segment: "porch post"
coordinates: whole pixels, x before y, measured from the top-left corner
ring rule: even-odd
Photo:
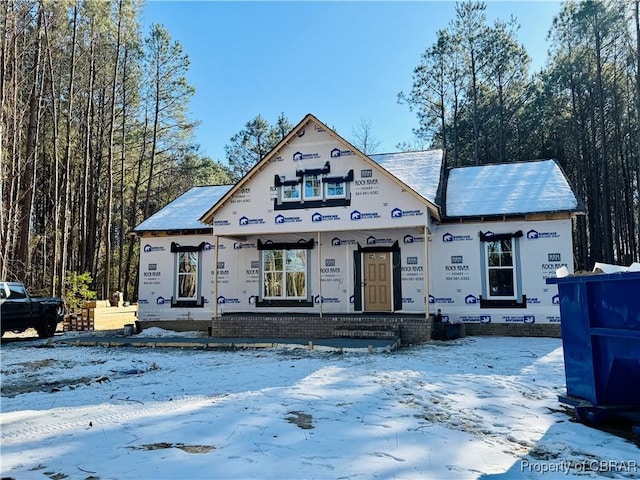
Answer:
[[[215,235],[215,246],[213,272],[213,283],[214,281],[213,290],[213,301],[214,303],[213,316],[215,320],[218,316],[218,304],[217,300],[218,296],[218,270],[219,248],[219,236]]]
[[[319,230],[317,233],[318,255],[318,278],[319,286],[318,288],[320,297],[319,308],[319,315],[321,319],[323,315],[322,289],[321,274],[321,234]]]
[[[429,272],[428,249],[428,228],[425,224],[423,232],[424,236],[424,279],[425,289],[424,287],[425,295],[425,317],[428,321],[430,312],[429,311]]]

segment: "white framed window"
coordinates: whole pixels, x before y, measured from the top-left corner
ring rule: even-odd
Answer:
[[[322,181],[322,174],[306,174],[303,181],[304,185],[304,200],[317,200],[323,198]]]
[[[199,252],[195,251],[180,251],[176,253],[176,270],[177,274],[176,289],[176,300],[181,301],[196,301],[198,293],[198,260]]]
[[[274,210],[286,210],[295,209],[346,206],[351,205],[350,185],[354,180],[353,168],[342,175],[336,175],[330,176],[331,171],[329,161],[321,168],[317,168],[301,170],[296,170],[294,177],[287,180],[287,177],[277,174],[275,176],[274,186],[277,190],[277,195],[274,199]]]
[[[173,293],[171,299],[171,308],[179,308],[204,307],[204,298],[202,294],[202,252],[206,245],[204,241],[197,245],[181,245],[175,242],[171,242],[171,251],[174,255],[174,260]]]
[[[494,240],[485,242],[486,280],[486,298],[498,300],[515,300],[517,297],[517,283],[516,266],[514,260],[514,238],[505,238],[507,239]]]
[[[522,230],[508,233],[479,232],[480,240],[480,253],[482,293],[480,297],[480,308],[527,308],[527,297],[523,292],[522,273],[520,257],[520,239],[523,235]]]
[[[345,198],[346,193],[345,182],[338,183],[328,182],[323,185],[325,185],[325,198],[329,199],[340,198]]]
[[[299,202],[301,198],[301,189],[299,183],[297,183],[290,185],[292,184],[283,185],[281,188],[282,202]],[[281,177],[284,182],[285,177]]]
[[[284,300],[288,299],[295,300],[307,299],[307,291],[308,263],[307,258],[308,254],[306,249],[275,249],[275,250],[262,250],[262,298],[269,300],[279,299]]]

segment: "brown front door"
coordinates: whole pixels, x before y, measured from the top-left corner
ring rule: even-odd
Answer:
[[[372,253],[368,252],[363,254],[364,258],[364,301],[365,311],[370,312],[389,312],[392,308],[392,291],[391,268],[391,252],[380,252]]]

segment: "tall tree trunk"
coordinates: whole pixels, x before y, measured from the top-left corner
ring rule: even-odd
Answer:
[[[4,199],[5,197],[11,199],[10,192],[6,192],[7,185],[5,183],[5,179],[12,178],[11,183],[13,183],[13,179],[10,175],[8,161],[5,157],[4,153],[9,151],[10,147],[4,128],[5,120],[5,108],[9,111],[15,112],[16,105],[6,105],[7,73],[8,58],[10,53],[9,48],[15,45],[15,36],[12,35],[13,39],[13,45],[9,45],[7,41],[10,35],[9,7],[13,4],[10,2],[2,2],[2,18],[4,19],[0,43],[0,201]],[[5,203],[3,201],[0,205],[0,278],[6,279],[8,271],[7,263],[9,239],[11,235],[9,231],[13,228],[10,223],[10,214],[11,208],[6,208]],[[12,19],[15,19],[12,6]],[[7,205],[11,205],[10,201]]]
[[[53,151],[52,155],[53,171],[53,193],[52,197],[53,205],[53,253],[50,284],[50,294],[56,297],[58,290],[57,286],[58,274],[58,265],[62,261],[60,253],[60,188],[60,166],[59,143],[59,96],[56,89],[51,40],[49,34],[48,20],[44,18],[44,30],[46,45],[47,60],[49,68],[49,87],[51,95],[51,100],[53,139],[52,137]]]
[[[41,66],[42,28],[44,8],[42,1],[38,5],[37,24],[35,33],[36,39],[36,44],[32,69],[29,115],[24,169],[23,169],[19,202],[19,230],[16,256],[18,260],[17,273],[18,278],[24,277],[30,268],[29,261],[30,231],[34,189],[34,183],[38,122],[40,114],[40,89],[42,64]]]
[[[142,183],[142,172],[143,162],[146,155],[146,151],[148,124],[148,113],[145,107],[145,120],[142,135],[140,155],[137,164],[137,172],[133,187],[131,206],[130,211],[129,222],[132,227],[136,226],[137,222],[138,203],[139,199],[139,193]],[[125,286],[124,297],[130,300],[135,300],[137,296],[137,279],[134,285],[134,292],[130,297],[129,293],[130,275],[136,238],[132,236],[129,239],[124,284]]]
[[[90,206],[89,199],[91,192],[89,187],[90,175],[92,171],[91,140],[92,133],[93,103],[95,76],[95,63],[94,26],[92,22],[90,36],[89,63],[87,99],[84,114],[85,129],[84,148],[84,155],[82,179],[82,196],[81,219],[81,255],[80,262],[82,272],[92,271],[92,262],[89,260],[91,255],[89,238],[90,226]]]
[[[589,209],[592,257],[594,255],[594,261],[605,261],[603,256],[604,246],[603,240],[604,236],[603,228],[604,224],[602,217],[604,210],[600,201],[602,198],[602,174],[601,170],[602,164],[598,161],[599,157],[598,146],[598,134],[596,112],[593,104],[589,103],[585,108],[589,117],[589,122],[587,126],[588,134],[590,137],[590,143],[588,153],[591,165],[589,178],[590,188],[588,195]],[[592,89],[589,93],[589,99],[591,102],[595,95]]]
[[[598,126],[599,130],[601,147],[600,152],[600,167],[602,178],[602,196],[600,206],[602,213],[601,218],[603,222],[603,260],[608,263],[613,263],[613,248],[612,235],[611,212],[611,204],[609,178],[607,138],[605,123],[605,95],[602,70],[602,40],[599,21],[596,13],[595,37],[596,45],[596,60],[597,86],[598,92],[597,96],[598,112]]]
[[[31,178],[29,182],[30,204],[29,210],[26,216],[28,220],[29,226],[28,242],[27,246],[26,269],[22,274],[20,278],[24,278],[28,285],[34,285],[34,278],[38,278],[37,283],[39,287],[43,286],[41,278],[35,275],[35,269],[33,268],[33,256],[34,250],[31,244],[32,238],[32,224],[34,220],[34,208],[36,197],[38,180],[40,171],[38,167],[39,150],[38,137],[42,132],[42,137],[40,141],[43,150],[42,163],[44,166],[46,158],[46,145],[44,139],[44,133],[40,127],[41,123],[42,111],[40,98],[43,98],[44,87],[46,80],[43,65],[37,93],[38,103],[35,130],[35,143],[33,153],[33,162],[31,172]]]
[[[505,116],[504,95],[503,88],[501,80],[498,90],[499,112],[499,121],[498,144],[498,163],[502,163],[505,162]]]
[[[478,98],[477,75],[476,61],[474,48],[470,51],[471,57],[471,64],[472,86],[472,100],[473,112],[472,116],[473,134],[473,145],[474,165],[480,165],[479,150],[479,131],[478,108]]]
[[[18,145],[22,143],[20,139],[22,130],[19,126],[18,104],[19,80],[19,72],[22,70],[18,67],[17,28],[16,14],[12,15],[13,25],[11,48],[11,62],[12,68],[11,87],[12,91],[10,112],[12,117],[12,137],[9,150],[11,159],[10,182],[8,196],[9,200],[7,218],[8,227],[4,239],[2,251],[2,262],[0,269],[1,277],[7,279],[15,278],[9,259],[16,257],[17,234],[19,209],[18,193],[21,189],[20,183],[22,178],[20,171],[22,158]],[[4,4],[16,5],[9,1]],[[7,21],[5,29],[10,25]]]
[[[147,183],[147,188],[144,207],[144,211],[143,215],[146,220],[150,215],[150,197],[152,189],[152,184],[154,173],[155,161],[157,145],[160,111],[160,69],[159,62],[156,62],[156,69],[154,81],[154,118],[152,130],[149,173]]]
[[[459,150],[459,110],[460,112],[459,103],[459,93],[456,86],[454,93],[453,120],[453,153],[454,165],[460,165]]]
[[[103,202],[105,195],[103,191],[103,182],[91,181],[90,186],[90,198],[92,199],[90,207],[89,238],[89,251],[91,255],[92,275],[96,282],[99,298],[106,299],[107,293],[104,288],[104,277],[102,243],[104,241],[105,221],[104,223],[106,206]],[[101,84],[96,92],[96,103],[93,113],[92,123],[96,126],[95,138],[92,147],[92,175],[93,179],[102,178],[107,174],[105,164],[109,160],[104,157],[108,154],[108,125],[104,124],[109,121],[108,115],[109,101],[106,84]]]
[[[113,179],[114,145],[115,113],[117,81],[120,55],[121,35],[122,9],[123,1],[120,0],[118,4],[117,19],[117,34],[115,50],[115,59],[113,67],[113,74],[111,94],[109,131],[108,160],[108,169],[107,176],[108,184],[106,214],[105,225],[105,252],[104,275],[104,289],[106,298],[109,298],[111,287],[110,277],[111,273],[112,255],[112,225],[113,191]]]
[[[637,141],[635,150],[637,166],[636,167],[636,199],[640,192],[640,59],[638,59],[638,55],[640,52],[640,0],[635,0],[634,10],[634,14],[636,38],[636,70],[635,74],[636,78],[636,89],[635,93],[636,107],[636,127]],[[635,218],[640,225],[640,214]],[[636,254],[640,256],[640,251]]]
[[[5,142],[4,123],[5,101],[5,81],[7,58],[8,17],[10,2],[3,2],[2,7],[2,13],[3,25],[1,33],[0,46],[0,200],[5,198],[4,186],[5,188],[6,169],[4,152],[6,147]],[[6,241],[7,231],[5,205],[0,203],[0,260],[5,259],[2,255]],[[6,278],[4,274],[5,263],[3,260],[0,269],[0,278]]]
[[[64,161],[65,177],[62,207],[61,209],[63,213],[61,239],[61,260],[59,270],[59,277],[58,282],[60,294],[63,295],[65,291],[65,277],[66,275],[69,238],[68,239],[70,216],[71,218],[70,207],[71,179],[71,125],[73,113],[74,86],[75,78],[76,48],[77,22],[78,6],[76,2],[73,8],[72,29],[72,46],[70,62],[69,82],[67,90],[68,106],[67,110],[65,148]]]
[[[127,103],[127,72],[128,50],[129,49],[125,48],[123,59],[122,92],[121,142],[120,188],[120,207],[119,232],[120,236],[119,240],[118,271],[118,290],[122,292],[123,284],[124,250],[124,245],[126,237],[125,232],[125,173],[126,151],[126,125]]]
[[[570,83],[571,99],[571,120],[572,136],[575,140],[576,150],[575,169],[576,173],[575,177],[578,196],[582,199],[586,198],[586,192],[584,166],[586,159],[586,142],[584,141],[585,135],[583,131],[584,124],[580,120],[580,114],[578,106],[579,101],[578,98],[575,74],[573,65],[571,65],[572,70]],[[576,224],[578,244],[577,249],[578,269],[587,269],[590,260],[588,257],[589,250],[588,245],[587,224],[585,216],[581,215],[576,219]],[[570,52],[572,48],[570,44],[568,47]]]

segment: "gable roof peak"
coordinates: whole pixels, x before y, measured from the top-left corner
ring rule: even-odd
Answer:
[[[345,149],[350,150],[364,161],[379,169],[380,165],[369,156],[353,145],[334,130],[318,119],[315,115],[308,113],[304,117],[274,148],[251,168],[227,193],[200,218],[201,222],[209,224],[213,221],[213,217],[216,211],[230,198],[240,189],[244,187],[249,181],[269,164],[273,158],[277,156],[279,152],[293,140],[304,135],[304,130],[307,124],[311,122],[315,123],[322,131],[327,133],[331,138],[340,144],[344,145]],[[439,218],[440,214],[438,208],[431,199],[426,198],[418,193],[412,188],[384,168],[380,170],[393,181],[402,185],[403,188],[407,187],[411,194],[422,201],[426,201],[433,215]]]

